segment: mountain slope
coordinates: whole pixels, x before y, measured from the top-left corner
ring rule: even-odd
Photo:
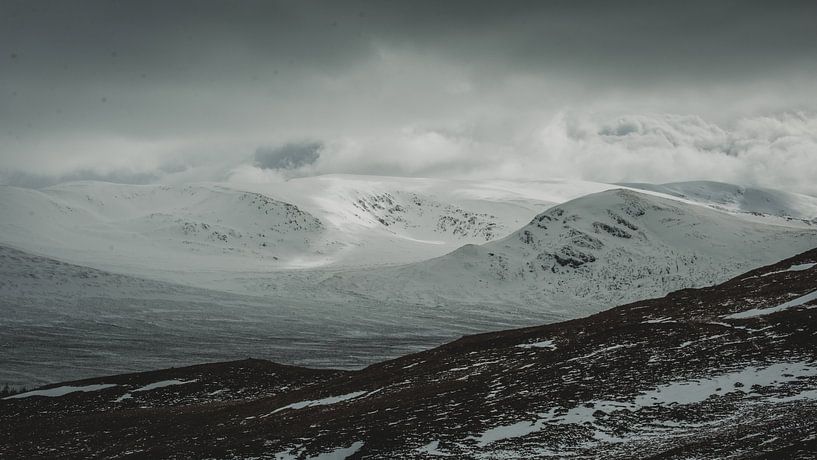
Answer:
[[[215,284],[234,292],[248,289],[240,280],[282,270],[393,265],[437,257],[468,243],[484,243],[507,235],[541,210],[562,199],[610,187],[604,184],[577,182],[539,182],[533,183],[477,182],[367,176],[319,176],[267,184],[196,184],[175,186],[159,185],[138,186],[93,182],[67,183],[39,190],[0,186],[0,244],[108,271],[212,288]]]
[[[241,266],[243,260],[275,260],[299,256],[310,249],[313,241],[320,240],[325,232],[325,226],[320,220],[292,205],[256,193],[237,191],[215,186],[134,186],[82,182],[66,184],[42,191],[5,187],[0,194],[0,212],[7,217],[0,226],[3,243],[67,259],[90,262],[102,266],[122,266],[127,274],[127,264],[166,269],[217,264]]]
[[[724,280],[741,272],[773,261],[817,245],[817,227],[784,225],[779,221],[720,211],[655,195],[620,189],[585,196],[554,207],[534,218],[529,224],[505,238],[479,246],[469,245],[442,257],[401,267],[358,273],[338,274],[324,283],[337,289],[383,299],[402,299],[407,302],[464,303],[527,306],[564,312],[566,318],[600,310],[613,304],[666,293],[679,288],[703,286]]]
[[[755,214],[763,214],[807,221],[813,223],[817,222],[817,198],[809,196],[770,189],[751,187],[746,187],[724,183],[708,181],[692,181],[662,184],[651,184],[639,183],[621,184],[636,189],[656,192],[704,204],[719,209]]]
[[[719,247],[732,248],[736,240],[717,241],[707,247],[695,239],[673,234],[672,224],[645,233],[626,228],[605,212],[604,206],[623,206],[618,202],[592,204],[592,195],[568,205],[579,205],[570,216],[585,219],[577,224],[561,222],[579,233],[559,235],[532,224],[516,232],[544,209],[593,192],[609,191],[612,185],[577,181],[485,182],[369,176],[329,175],[263,184],[198,184],[174,186],[139,186],[89,182],[68,183],[38,191],[0,186],[0,244],[101,270],[203,288],[258,295],[298,291],[322,301],[363,296],[378,301],[449,304],[459,302],[526,306],[546,304],[565,307],[578,303],[600,305],[717,281],[739,271],[802,250],[802,235],[793,237],[791,246],[752,239],[775,234],[811,234],[816,224],[806,217],[817,200],[798,195],[712,183],[667,184],[662,186],[638,185],[655,190],[633,195],[679,207],[682,220],[712,206],[736,239],[745,235],[764,252],[727,258],[734,270],[719,268],[717,258],[707,255]],[[635,262],[624,267],[611,266],[595,271],[605,262],[588,263],[581,258],[599,256],[592,247],[600,240],[612,255],[636,256]],[[633,237],[617,246],[603,228],[581,226],[584,221],[619,229]],[[610,297],[604,293],[622,287],[644,290],[629,297]],[[660,269],[665,273],[651,285],[639,287],[638,279]],[[719,237],[721,221],[709,218],[706,231],[690,230]],[[570,277],[600,284],[584,292]],[[631,223],[636,219],[621,209],[612,212]],[[386,294],[382,288],[405,278]],[[542,267],[561,272],[559,276],[548,275]],[[678,265],[665,261],[667,257],[678,257]],[[679,241],[663,241],[664,232]],[[519,245],[532,237],[541,242]],[[642,245],[642,233],[650,240]],[[548,246],[540,252],[532,246]]]
[[[470,336],[444,346],[352,372],[313,371],[251,360],[69,382],[0,400],[0,454],[15,458],[41,455],[303,459],[328,458],[602,458],[812,458],[817,452],[817,297],[817,249],[745,274],[715,287],[681,290],[665,297],[628,304],[589,317],[556,324]]]

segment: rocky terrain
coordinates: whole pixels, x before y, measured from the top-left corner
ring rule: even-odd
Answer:
[[[437,223],[430,226],[431,230],[440,233],[449,233],[456,236],[476,238],[485,241],[489,241],[507,232],[506,227],[503,223],[499,222],[497,216],[479,212],[470,212],[450,204],[444,204],[415,193],[395,192],[370,195],[359,198],[353,205],[362,212],[371,215],[378,222],[386,227],[398,226],[404,229],[421,228],[420,224],[412,219],[430,214]]]
[[[664,297],[624,305],[581,319],[535,327],[469,336],[446,345],[354,371],[313,370],[279,365],[266,361],[248,360],[60,383],[0,400],[0,456],[4,458],[69,457],[144,458],[264,458],[279,459],[380,458],[814,458],[817,445],[817,249],[756,270],[712,287],[679,290]]]

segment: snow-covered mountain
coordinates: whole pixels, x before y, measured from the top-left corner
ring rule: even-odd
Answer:
[[[543,209],[563,200],[610,187],[605,184],[560,181],[527,183],[487,182],[355,176],[319,176],[269,184],[212,184],[136,186],[94,182],[68,183],[40,190],[0,187],[0,243],[39,254],[110,271],[210,287],[214,275],[196,277],[204,273],[244,274],[303,268],[391,265],[423,260],[445,254],[464,244],[483,243],[509,234]]]
[[[40,190],[0,187],[0,244],[101,270],[205,288],[262,295],[301,292],[303,296],[328,301],[348,295],[404,304],[495,303],[525,306],[559,305],[571,309],[562,313],[575,316],[580,305],[595,310],[611,303],[719,281],[740,271],[817,245],[814,238],[817,198],[771,190],[747,188],[712,182],[695,182],[659,185],[638,184],[612,193],[614,185],[579,181],[468,181],[370,176],[328,175],[261,184],[206,183],[176,186],[162,185],[140,186],[92,182],[68,183]]]
[[[42,191],[4,187],[1,195],[0,210],[4,216],[1,233],[4,243],[69,259],[101,264],[114,263],[150,264],[159,269],[164,264],[190,265],[190,259],[216,258],[227,262],[238,257],[276,260],[280,258],[299,256],[310,249],[313,241],[321,238],[326,229],[320,220],[292,205],[259,194],[207,186],[131,186],[101,183],[80,182],[67,184]]]
[[[337,274],[324,283],[338,289],[386,299],[399,298],[412,303],[505,304],[548,309],[557,308],[568,317],[574,317],[581,312],[598,311],[613,304],[666,293],[676,289],[713,284],[747,270],[817,246],[817,229],[806,222],[722,211],[661,196],[622,189],[615,189],[585,196],[556,206],[537,216],[527,225],[503,239],[482,245],[467,245],[445,256],[405,266],[380,270]]]

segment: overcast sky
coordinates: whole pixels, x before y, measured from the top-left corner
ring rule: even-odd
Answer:
[[[262,181],[309,174],[349,173],[451,177],[554,178],[661,182],[692,179],[713,179],[817,194],[817,2],[683,1],[562,1],[556,2],[350,1],[20,1],[0,0],[0,182],[39,187],[64,180],[93,179],[137,183],[211,180]]]

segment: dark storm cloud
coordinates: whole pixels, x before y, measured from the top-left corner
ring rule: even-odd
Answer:
[[[300,142],[298,143],[289,143],[280,147],[275,148],[269,147],[259,147],[255,153],[255,165],[260,168],[265,169],[275,169],[290,170],[300,168],[314,163],[319,159],[322,144],[317,142]]]
[[[101,79],[118,78],[137,85],[141,79],[207,80],[229,76],[248,79],[305,67],[328,71],[356,65],[373,52],[372,44],[379,42],[484,65],[499,73],[527,69],[551,72],[585,70],[638,78],[721,75],[730,76],[747,71],[776,72],[781,65],[812,66],[817,48],[817,30],[812,23],[817,14],[816,2],[691,1],[683,2],[634,1],[532,1],[528,2],[416,1],[323,2],[271,1],[94,1],[72,2],[4,1],[0,18],[0,43],[12,74],[20,72],[34,78]],[[33,70],[51,70],[57,74],[33,75]]]
[[[357,172],[403,174],[501,173],[490,155],[506,156],[508,165],[530,160],[542,147],[530,140],[546,129],[551,134],[564,110],[640,114],[673,112],[697,115],[732,131],[741,119],[782,112],[810,113],[817,110],[817,90],[812,76],[817,72],[817,2],[701,1],[537,1],[485,2],[463,1],[85,1],[71,2],[0,0],[0,172],[50,178],[103,176],[124,170],[138,178],[219,179],[250,157],[257,145],[284,145],[297,138],[326,140],[313,166],[316,172]],[[198,165],[179,172],[162,170],[165,164]],[[606,129],[630,129],[608,123]],[[266,156],[255,158],[263,166]]]

